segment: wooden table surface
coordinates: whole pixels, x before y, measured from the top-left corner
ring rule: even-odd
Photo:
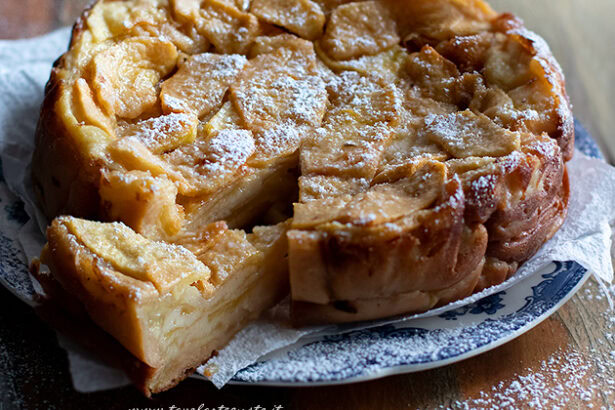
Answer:
[[[615,408],[615,316],[609,310],[607,299],[596,283],[591,280],[576,296],[555,314],[531,331],[497,349],[448,367],[412,374],[395,376],[360,384],[312,388],[273,388],[228,386],[219,391],[206,383],[190,379],[169,392],[158,395],[152,400],[145,400],[131,387],[90,394],[79,394],[72,389],[65,353],[58,346],[53,332],[36,317],[33,312],[4,289],[0,290],[0,409],[25,408],[93,409],[98,408],[198,408],[225,408],[248,408],[252,406],[310,409],[345,408],[351,409],[400,408],[527,408],[545,407],[588,408]],[[512,11],[524,18],[528,26],[546,38],[567,75],[567,87],[575,108],[575,114],[597,139],[610,160],[615,159],[615,118],[611,112],[615,106],[615,25],[611,22],[615,12],[615,0],[492,0],[493,7],[502,11]],[[32,37],[72,23],[88,0],[0,0],[0,38]]]

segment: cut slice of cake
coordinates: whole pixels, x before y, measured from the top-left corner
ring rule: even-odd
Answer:
[[[242,231],[230,230],[220,223],[210,226],[198,245],[199,252],[195,254],[186,249],[196,244],[176,245],[148,240],[121,223],[98,223],[70,217],[58,217],[48,229],[48,242],[41,260],[50,267],[52,276],[71,294],[77,297],[95,322],[114,337],[137,358],[154,369],[144,387],[146,395],[165,390],[189,375],[194,368],[203,363],[218,349],[222,348],[237,331],[281,299],[288,291],[285,224],[255,229],[253,233],[247,235]]]

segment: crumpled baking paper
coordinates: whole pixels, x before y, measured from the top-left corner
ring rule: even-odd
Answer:
[[[289,325],[288,299],[267,312],[257,321],[243,329],[219,354],[196,371],[201,374],[208,374],[210,379],[217,387],[221,387],[230,380],[235,373],[268,353],[292,344],[302,337],[315,332],[331,334],[421,317],[436,315],[508,288],[552,261],[565,261],[574,260],[592,272],[599,281],[610,283],[614,277],[611,256],[611,226],[615,220],[615,169],[600,160],[590,158],[576,151],[574,159],[568,164],[572,190],[567,220],[555,237],[550,241],[507,282],[466,299],[423,314],[359,324],[295,329]],[[45,84],[48,78],[52,62],[68,47],[70,29],[61,29],[45,36],[26,40],[0,41],[0,154],[6,181],[10,189],[24,201],[26,213],[32,218],[17,234],[24,253],[24,263],[38,255],[44,242],[43,231],[48,222],[37,208],[29,178],[29,165],[34,143],[34,133]],[[122,373],[103,364],[69,340],[59,336],[60,343],[68,352],[72,377],[76,389],[83,392],[107,389],[127,384],[128,380]],[[33,296],[10,289],[28,303],[34,303]],[[28,274],[23,271],[5,274]],[[4,285],[11,282],[3,280]]]

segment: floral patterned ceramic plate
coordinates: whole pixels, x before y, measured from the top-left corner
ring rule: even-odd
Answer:
[[[314,335],[280,351],[273,352],[254,364],[238,372],[232,382],[236,384],[297,385],[309,385],[357,382],[395,374],[413,372],[442,366],[468,358],[502,345],[539,324],[573,296],[590,275],[584,268],[574,262],[554,263],[505,291],[487,297],[475,303],[432,317],[333,335]],[[17,239],[21,228],[29,219],[23,209],[23,205],[7,188],[0,173],[0,282],[25,301],[30,299],[33,292],[22,250]],[[589,155],[600,157],[600,152],[587,132],[577,125],[577,148]]]

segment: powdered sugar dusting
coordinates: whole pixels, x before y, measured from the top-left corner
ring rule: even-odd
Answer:
[[[397,117],[401,110],[401,97],[400,90],[393,85],[381,81],[380,79],[362,75],[353,71],[343,71],[340,75],[329,80],[327,87],[332,105],[333,109],[341,111],[348,111],[352,110],[361,116],[361,120],[365,122],[380,122],[389,121]]]
[[[484,115],[477,115],[470,111],[463,111],[455,113],[435,115],[431,113],[425,117],[425,127],[422,131],[429,139],[441,146],[452,155],[458,158],[473,156],[500,156],[508,154],[515,150],[519,145],[519,134],[511,132],[495,124]]]
[[[265,124],[270,125],[282,121],[290,120],[298,124],[319,125],[326,102],[326,94],[324,88],[324,84],[318,76],[306,76],[302,78],[295,78],[289,74],[264,71],[245,81],[245,86],[235,88],[235,94],[236,100],[248,124]]]
[[[211,173],[222,171],[226,168],[234,168],[246,162],[249,156],[254,152],[255,148],[254,140],[250,131],[244,130],[227,130],[220,130],[215,137],[210,140],[208,154],[203,165],[204,169]]]
[[[191,126],[196,123],[196,117],[183,113],[171,113],[169,114],[156,117],[141,121],[134,125],[126,127],[123,131],[121,135],[126,138],[136,138],[148,148],[154,152],[170,144],[175,140],[180,139],[191,132]]]
[[[489,392],[481,391],[479,397],[464,401],[458,401],[453,404],[452,409],[475,409],[479,408],[502,409],[515,409],[522,403],[533,408],[541,409],[566,408],[578,400],[586,404],[587,408],[594,408],[592,403],[600,394],[602,389],[609,388],[609,383],[605,383],[599,379],[608,375],[609,379],[613,377],[615,368],[615,363],[610,363],[608,367],[601,364],[599,369],[592,362],[592,357],[575,351],[567,351],[559,350],[548,358],[540,362],[538,369],[527,368],[523,373],[515,375],[511,381],[502,381],[493,386]],[[595,375],[596,371],[607,374]]]
[[[238,54],[221,55],[204,53],[203,54],[191,56],[194,62],[208,65],[207,75],[209,79],[214,79],[222,81],[225,81],[236,76],[243,68],[247,61],[246,57]],[[216,56],[213,59],[212,56]]]
[[[599,318],[595,319],[600,326],[592,345],[585,350],[574,347],[560,348],[535,365],[527,368],[507,380],[497,382],[487,391],[482,391],[476,396],[463,401],[457,401],[449,408],[458,409],[477,409],[481,408],[502,409],[516,409],[522,404],[538,409],[589,408],[607,409],[603,403],[613,403],[615,398],[615,318],[610,310],[599,313]],[[608,296],[615,297],[615,286],[609,286],[606,294],[596,283],[592,283],[576,296],[583,302],[598,300],[605,300]]]
[[[275,125],[259,134],[256,138],[256,144],[261,155],[268,157],[276,157],[289,151],[295,151],[299,146],[307,130],[307,127],[296,126],[293,122],[287,121]]]
[[[186,145],[164,155],[164,159],[175,169],[180,172],[190,185],[190,192],[209,192],[223,186],[225,180],[235,174],[255,151],[255,141],[251,131],[238,129],[225,129],[215,133],[210,139],[206,140],[199,139],[193,144]]]
[[[381,3],[373,1],[360,2],[343,5],[334,10],[329,21],[327,29],[323,38],[322,42],[332,56],[339,60],[344,60],[366,54],[375,54],[388,48],[394,44],[398,43],[400,39],[397,33],[395,21],[391,17],[389,11]]]
[[[207,114],[213,109],[221,104],[228,88],[246,64],[247,60],[245,56],[236,54],[228,55],[221,55],[209,53],[204,53],[191,56],[181,63],[177,72],[169,79],[163,83],[160,94],[163,107],[166,111],[183,112],[193,112],[200,117]]]

